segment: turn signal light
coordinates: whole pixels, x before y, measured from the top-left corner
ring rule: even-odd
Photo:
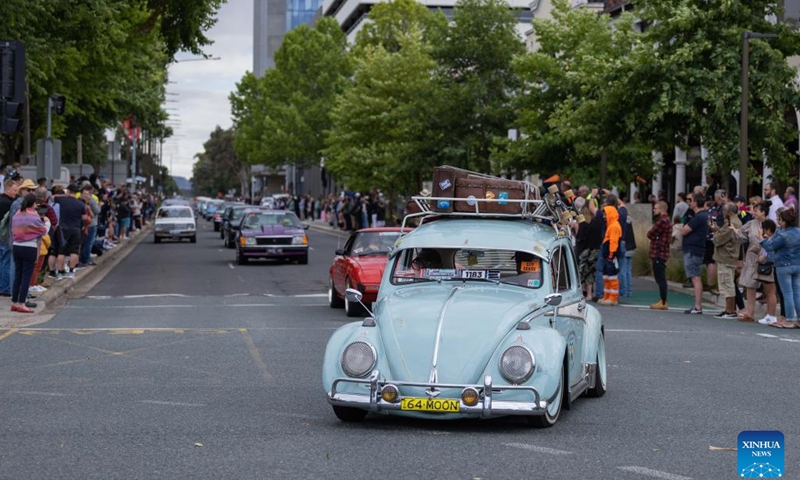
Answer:
[[[467,387],[462,391],[461,398],[463,403],[468,406],[473,406],[477,405],[480,399],[480,395],[476,389],[471,387]]]
[[[305,236],[304,234],[302,242],[304,246],[308,244],[308,240],[306,235]]]
[[[241,236],[239,240],[240,240],[240,245],[244,246],[245,244],[245,237]]]
[[[397,402],[399,398],[399,391],[395,385],[388,384],[383,387],[381,391],[381,395],[382,399],[388,402],[393,403]]]

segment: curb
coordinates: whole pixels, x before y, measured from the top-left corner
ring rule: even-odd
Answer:
[[[77,271],[74,280],[65,279],[59,282],[53,283],[48,290],[34,300],[38,305],[34,314],[27,316],[21,316],[17,314],[0,314],[0,329],[22,327],[35,324],[43,323],[50,320],[56,312],[70,297],[77,290],[86,290],[101,280],[137,246],[145,239],[152,230],[154,224],[150,223],[144,228],[136,233],[125,243],[105,252],[102,256],[93,258],[97,265],[93,267],[88,267]]]

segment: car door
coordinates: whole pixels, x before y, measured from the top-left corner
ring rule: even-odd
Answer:
[[[352,233],[345,244],[340,255],[335,255],[334,264],[333,280],[336,291],[343,294],[345,290],[345,280],[349,266],[352,247],[358,234],[359,233]]]
[[[567,242],[561,244],[554,250],[550,264],[554,292],[562,295],[561,305],[556,309],[555,328],[561,333],[567,344],[567,358],[569,369],[569,382],[572,387],[583,378],[583,366],[586,302],[581,292],[574,252]]]

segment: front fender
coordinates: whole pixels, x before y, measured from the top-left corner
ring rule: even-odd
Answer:
[[[499,368],[500,358],[506,349],[514,345],[521,345],[526,347],[533,353],[535,363],[534,372],[530,378],[524,385],[534,386],[544,401],[549,398],[558,390],[566,347],[566,342],[561,334],[554,329],[542,326],[532,325],[530,330],[512,330],[500,344],[495,351],[486,367],[485,374],[492,375],[493,385],[507,385],[511,384],[501,375]],[[521,401],[530,400],[530,395],[525,392],[506,391],[502,395],[502,400]]]
[[[376,349],[377,359],[374,369],[378,369],[381,373],[381,379],[391,378],[390,371],[384,353],[384,347],[380,333],[380,326],[368,327],[362,327],[362,321],[348,323],[336,330],[327,343],[323,364],[322,381],[324,390],[330,393],[333,382],[336,378],[347,377],[341,366],[341,355],[347,345],[357,340],[364,341],[371,344]],[[338,391],[353,393],[364,393],[363,388],[353,384],[346,383],[339,386]]]

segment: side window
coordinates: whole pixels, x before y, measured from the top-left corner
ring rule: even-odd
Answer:
[[[345,255],[349,255],[351,252],[354,243],[358,235],[359,234],[352,234],[348,239],[343,249],[345,251]]]
[[[550,263],[551,267],[552,283],[554,286],[556,292],[564,292],[570,290],[574,282],[571,276],[571,272],[575,270],[570,267],[570,263],[574,263],[573,255],[565,248],[561,246],[554,254]]]

